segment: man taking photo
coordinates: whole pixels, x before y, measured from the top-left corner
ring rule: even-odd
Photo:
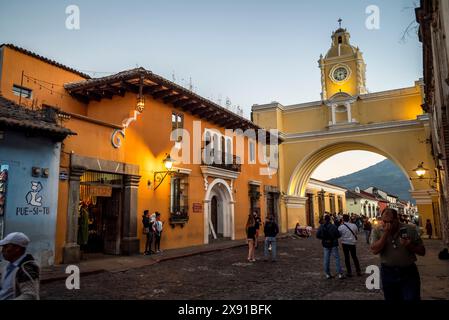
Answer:
[[[420,300],[420,278],[418,269],[415,263],[417,259],[416,255],[425,256],[425,248],[422,240],[417,232],[416,228],[410,225],[400,223],[397,211],[388,207],[382,214],[382,225],[373,231],[371,237],[371,249],[374,254],[380,254],[381,262],[381,277],[385,300],[389,301],[406,300]]]

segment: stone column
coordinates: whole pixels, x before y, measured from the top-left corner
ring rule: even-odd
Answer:
[[[69,186],[68,194],[69,194],[67,213],[67,224],[66,241],[63,250],[63,264],[75,263],[80,261],[80,247],[77,243],[78,227],[79,206],[80,186],[80,178],[86,170],[86,168],[81,166],[75,166],[70,169]]]
[[[140,179],[140,176],[134,175],[125,175],[124,178],[124,195],[123,218],[123,231],[121,245],[121,254],[126,255],[138,254],[140,249],[140,241],[137,236],[137,219],[138,187]]]
[[[352,123],[352,116],[351,107],[351,103],[347,102],[346,104],[345,102],[346,109],[347,111],[348,123]]]
[[[336,105],[334,104],[333,103],[331,107],[332,111],[332,124],[335,125],[336,123]]]

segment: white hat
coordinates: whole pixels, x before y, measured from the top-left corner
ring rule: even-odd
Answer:
[[[23,233],[19,232],[14,232],[9,234],[4,238],[4,239],[0,241],[0,246],[3,246],[9,244],[13,244],[22,247],[26,248],[31,240]]]

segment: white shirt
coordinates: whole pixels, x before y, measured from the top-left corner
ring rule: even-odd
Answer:
[[[349,222],[345,222],[339,226],[338,230],[341,236],[341,243],[343,244],[354,245],[358,242],[357,241],[354,235],[357,235],[358,229],[358,227],[354,224]],[[348,229],[351,228],[352,232]]]

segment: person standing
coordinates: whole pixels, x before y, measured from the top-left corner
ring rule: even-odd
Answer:
[[[26,253],[26,249],[31,240],[23,233],[19,232],[14,232],[7,235],[4,239],[0,241],[0,245],[2,248],[2,254],[5,260],[9,262],[1,272],[0,283],[0,300],[39,300],[39,267],[32,255]]]
[[[356,224],[349,222],[349,215],[345,214],[343,216],[343,223],[337,228],[341,236],[341,241],[343,249],[345,260],[345,264],[347,272],[347,276],[350,277],[352,276],[352,270],[351,266],[350,255],[351,255],[355,266],[356,272],[358,276],[362,276],[360,265],[356,252],[356,244],[358,239],[357,236],[358,228]]]
[[[144,254],[146,255],[150,255],[151,253],[151,249],[153,238],[152,222],[150,220],[149,214],[149,210],[144,210],[144,213],[142,217],[143,230],[146,237],[145,249]]]
[[[161,214],[158,212],[156,212],[155,215],[156,215],[156,219],[153,224],[154,235],[155,239],[155,252],[158,253],[162,252],[162,250],[160,248],[161,235],[163,230],[163,223],[160,219]]]
[[[371,237],[371,250],[375,255],[380,254],[381,264],[381,278],[385,301],[397,301],[401,300],[416,301],[421,299],[420,290],[421,286],[419,272],[415,262],[417,259],[416,255],[424,256],[426,251],[423,242],[415,228],[410,225],[400,223],[397,211],[391,208],[386,208],[382,214],[382,226],[373,230]]]
[[[279,228],[277,224],[272,216],[270,216],[267,220],[264,227],[265,242],[264,243],[264,260],[267,261],[268,257],[269,246],[271,246],[271,261],[276,263],[277,259],[276,254],[277,244],[276,237],[279,232]]]
[[[364,230],[366,239],[366,243],[369,244],[371,234],[372,230],[372,226],[371,222],[370,222],[368,217],[366,217],[363,226]]]
[[[255,238],[255,249],[259,248],[258,247],[258,240],[259,232],[261,221],[260,217],[258,216],[257,212],[254,212],[255,224],[256,231]]]
[[[250,262],[255,262],[255,251],[256,229],[256,223],[255,218],[253,214],[249,214],[246,225],[246,229],[248,248],[248,256],[247,260]]]
[[[426,228],[427,235],[429,236],[429,239],[431,239],[433,233],[433,229],[430,219],[427,219],[425,228]]]
[[[324,223],[319,228],[317,232],[317,238],[322,240],[322,244],[324,251],[324,269],[327,280],[333,277],[330,272],[330,258],[332,254],[335,258],[336,264],[336,271],[338,275],[339,279],[344,279],[344,277],[340,262],[339,252],[338,247],[339,246],[338,241],[340,237],[340,233],[335,225],[331,224],[331,218],[329,215],[325,215],[324,219]]]

